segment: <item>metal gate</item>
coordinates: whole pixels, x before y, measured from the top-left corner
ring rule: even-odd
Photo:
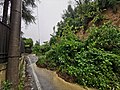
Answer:
[[[0,23],[0,63],[3,63],[7,61],[8,55],[8,50],[9,40],[9,36],[10,28],[5,24],[1,22]]]

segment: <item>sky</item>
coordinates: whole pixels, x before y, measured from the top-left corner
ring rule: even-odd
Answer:
[[[49,41],[50,39],[50,34],[54,33],[53,32],[53,27],[56,26],[57,23],[61,20],[63,19],[61,18],[64,10],[67,8],[68,5],[68,1],[70,0],[43,0],[39,3],[37,3],[38,7],[32,11],[34,11],[34,14],[36,18],[36,24],[29,24],[27,27],[23,22],[22,25],[22,30],[24,33],[23,37],[30,38],[32,38],[35,43],[36,40],[41,42],[39,43],[41,44],[46,41]]]

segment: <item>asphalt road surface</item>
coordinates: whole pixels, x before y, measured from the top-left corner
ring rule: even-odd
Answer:
[[[28,71],[31,75],[33,80],[32,87],[33,87],[32,90],[96,90],[94,89],[88,89],[90,88],[84,89],[83,87],[76,84],[69,83],[58,77],[58,75],[56,74],[57,73],[46,69],[40,68],[37,67],[35,63],[36,63],[38,59],[34,54],[31,54],[27,56],[28,60],[27,58],[28,67]]]
[[[43,69],[38,68],[35,63],[36,63],[38,59],[34,54],[31,54],[27,56],[28,60],[27,58],[28,67],[28,71],[32,77],[32,79],[33,83],[32,81],[33,86],[32,84],[33,90],[57,90],[53,84],[52,85],[52,81],[50,75],[49,77],[50,73],[45,73],[47,72],[43,71]]]

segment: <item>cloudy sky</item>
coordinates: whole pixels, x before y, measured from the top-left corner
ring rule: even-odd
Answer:
[[[38,42],[39,38],[40,40],[41,45],[44,41],[48,41],[50,38],[50,34],[54,33],[53,32],[53,25],[54,27],[57,23],[57,22],[61,20],[61,15],[62,17],[63,11],[67,8],[68,2],[70,0],[42,0],[41,3],[36,3],[38,4],[38,8],[37,8],[34,10],[33,10],[36,17],[36,24],[31,24],[27,26],[26,27],[23,23],[22,26],[22,30],[24,33],[24,37],[31,38],[32,38],[35,43],[36,39]]]

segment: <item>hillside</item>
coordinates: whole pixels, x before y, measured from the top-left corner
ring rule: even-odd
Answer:
[[[100,21],[99,25],[103,24],[107,22],[111,22],[111,24],[115,26],[120,27],[120,5],[118,5],[116,6],[117,10],[116,13],[115,11],[114,13],[112,8],[108,8],[103,10],[102,13],[101,13],[104,18],[104,19]],[[83,40],[87,38],[89,34],[88,32],[84,33],[83,34],[83,30],[81,29],[79,30],[78,30],[76,34],[79,38]],[[90,20],[90,23],[89,21],[88,26],[89,28],[95,24],[91,21],[93,20]]]
[[[33,49],[33,52],[38,55],[39,59],[37,63],[38,66],[50,69],[51,70],[55,70],[61,77],[70,82],[79,83],[77,84],[101,90],[120,90],[120,37],[120,31],[119,27],[120,23],[120,14],[119,4],[118,0],[105,0],[101,1],[97,0],[94,2],[88,1],[90,0],[85,0],[84,4],[79,1],[77,2],[77,6],[73,9],[70,4],[68,7],[62,18],[64,19],[58,23],[57,27],[58,26],[57,30],[51,38],[50,41],[41,46],[40,45],[36,43]]]

